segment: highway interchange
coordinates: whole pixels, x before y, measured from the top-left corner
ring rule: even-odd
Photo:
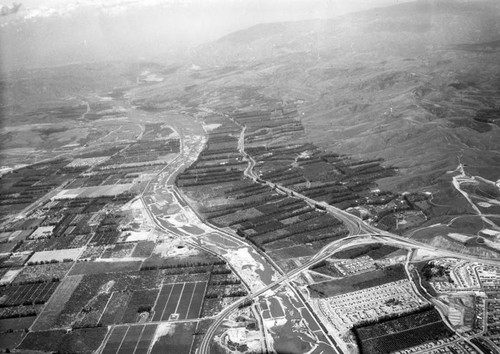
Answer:
[[[257,183],[265,184],[281,193],[301,199],[313,206],[319,206],[324,210],[343,222],[349,232],[348,236],[330,243],[299,267],[285,274],[265,253],[260,252],[272,266],[281,276],[264,287],[247,295],[224,309],[216,317],[211,326],[207,329],[197,352],[199,354],[209,354],[214,335],[227,317],[241,306],[250,303],[268,291],[279,287],[284,284],[288,286],[290,281],[314,265],[332,256],[332,254],[340,250],[354,245],[358,246],[371,243],[382,243],[394,245],[410,250],[415,249],[425,250],[434,253],[438,252],[439,257],[453,257],[475,262],[480,261],[486,264],[499,265],[500,262],[473,256],[464,255],[460,253],[439,249],[420,242],[380,230],[373,226],[367,224],[359,218],[353,215],[325,203],[320,203],[297,192],[271,182],[262,180],[253,170],[256,164],[255,160],[245,152],[244,143],[244,135],[247,127],[241,126],[242,130],[239,140],[239,150],[248,165],[243,174]],[[168,176],[162,178],[169,186],[175,190],[174,196],[181,202],[189,207],[196,213],[182,194],[172,183],[179,170],[187,164],[183,163]],[[206,225],[225,237],[247,247],[253,245],[225,230],[217,228],[212,225]],[[159,229],[167,231],[148,207],[147,203],[143,200],[147,211],[151,218]],[[325,333],[336,353],[341,353],[342,351],[329,335]],[[180,158],[187,156],[181,151],[179,158],[175,159],[169,166],[174,163],[181,163]],[[194,246],[202,248],[212,253],[214,251],[193,242],[188,242]],[[301,292],[292,290],[300,297],[301,301],[306,303]],[[320,326],[324,329],[316,314],[311,313]],[[149,183],[145,190],[151,192]],[[193,149],[199,153],[200,149]],[[140,196],[143,199],[144,193]]]

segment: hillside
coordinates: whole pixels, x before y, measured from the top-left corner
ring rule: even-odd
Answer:
[[[204,112],[234,113],[239,110],[272,110],[283,105],[297,111],[303,130],[292,142],[311,143],[332,153],[344,155],[357,160],[382,161],[382,165],[395,173],[376,181],[380,189],[396,193],[430,191],[439,205],[460,205],[461,195],[452,187],[450,174],[461,161],[467,166],[467,173],[498,181],[500,165],[499,149],[500,63],[499,57],[500,21],[500,4],[494,1],[418,1],[355,13],[327,20],[269,23],[234,32],[190,52],[189,60],[173,65],[109,63],[78,64],[30,71],[17,70],[1,81],[6,93],[2,105],[5,121],[10,124],[45,123],[58,119],[53,107],[74,106],[80,116],[86,111],[84,96],[94,93],[97,99],[111,91],[125,92],[134,107],[155,111],[172,110],[198,115]],[[138,83],[140,73],[151,71],[161,76],[161,82]],[[24,141],[11,136],[2,142],[16,148]],[[285,144],[287,140],[275,136],[268,144]],[[32,114],[37,105],[46,105],[48,109]],[[64,104],[51,101],[63,98]]]
[[[318,3],[368,7],[389,2],[397,5],[358,12],[338,12],[335,18],[292,22],[312,16],[311,8],[303,14],[293,6],[308,6],[313,0],[251,1],[245,0],[26,0],[40,3],[40,8],[2,8],[0,27],[0,200],[0,352],[93,353],[335,353],[499,353],[500,223],[500,0],[314,0]],[[286,22],[271,22],[228,33],[249,23],[272,19],[266,8],[281,5]],[[237,21],[248,5],[248,19]],[[194,47],[188,46],[212,38],[211,42]]]
[[[486,124],[481,115],[494,116],[489,121],[494,122],[500,102],[500,72],[498,46],[500,35],[500,4],[496,2],[458,1],[420,1],[376,9],[327,20],[264,24],[230,34],[213,43],[198,48],[191,60],[204,69],[197,73],[197,79],[210,78],[203,86],[205,90],[244,84],[269,97],[299,102],[308,139],[332,151],[368,158],[383,157],[387,165],[398,166],[400,173],[394,178],[380,182],[382,186],[404,190],[429,186],[443,173],[456,167],[460,155],[470,166],[475,166],[487,177],[498,178],[499,157],[494,151],[499,148],[497,124]],[[209,74],[208,68],[218,68]]]

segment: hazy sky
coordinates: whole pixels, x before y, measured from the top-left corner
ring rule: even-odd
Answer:
[[[171,53],[217,39],[229,33],[261,23],[335,17],[347,13],[376,7],[393,5],[410,0],[16,0],[23,5],[18,14],[0,17],[0,42],[3,48],[0,58],[4,65],[4,69],[16,66],[41,66],[68,62],[100,60],[142,56],[151,58],[158,54]],[[0,5],[11,6],[13,1],[0,0]],[[14,21],[22,17],[29,21]]]
[[[135,4],[143,6],[148,4],[171,4],[183,6],[191,6],[195,5],[212,6],[219,9],[221,5],[226,6],[234,13],[240,12],[243,17],[245,13],[252,14],[259,12],[259,15],[254,17],[256,23],[265,21],[284,20],[298,20],[303,19],[333,17],[346,13],[379,6],[384,6],[408,1],[410,0],[17,0],[23,4],[24,9],[34,9],[42,7],[57,8],[66,7],[76,7],[89,4],[106,7],[132,6]],[[11,5],[13,1],[7,0],[0,0],[0,5]]]

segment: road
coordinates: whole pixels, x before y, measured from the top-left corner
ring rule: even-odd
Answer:
[[[326,246],[301,266],[285,274],[266,254],[258,253],[276,270],[282,275],[277,279],[244,297],[227,307],[217,315],[215,321],[206,332],[197,353],[210,353],[210,345],[217,330],[226,318],[241,305],[246,302],[252,301],[268,291],[283,284],[287,284],[292,279],[308,269],[313,265],[330,257],[333,253],[351,245],[355,242],[357,246],[376,242],[394,245],[395,244],[408,249],[424,249],[431,252],[440,252],[440,256],[449,257],[458,257],[472,261],[485,261],[479,258],[466,256],[455,252],[441,250],[419,242],[383,231],[367,224],[357,217],[327,204],[316,201],[288,188],[261,179],[255,172],[256,161],[246,153],[244,143],[246,129],[243,125],[239,140],[239,150],[248,165],[243,174],[258,183],[267,185],[289,195],[303,200],[312,206],[321,205],[329,213],[343,222],[349,231],[349,235],[333,242]],[[182,159],[191,157],[193,152],[199,153],[196,148],[190,148],[188,153],[183,140],[181,152],[178,157],[162,169],[158,175],[159,179],[164,179],[165,184],[173,187],[174,196],[180,201],[184,201],[185,205],[196,212],[183,197],[181,192],[173,185],[173,180],[178,172],[187,162],[180,163]],[[144,199],[144,194],[151,191],[151,182],[144,188],[144,192],[140,196],[151,219],[159,229],[169,232],[159,221],[149,208]],[[225,230],[208,225],[212,229],[216,230],[219,234],[245,247],[250,247],[255,250],[253,246]],[[192,245],[213,253],[214,251],[191,240]],[[332,346],[338,352],[342,352],[335,343],[331,342]],[[173,167],[172,171],[168,171],[168,176],[163,176],[167,169]],[[498,265],[499,261],[486,261],[488,263]],[[318,321],[316,313],[312,312],[313,317]]]
[[[158,174],[157,179],[150,180],[139,197],[143,203],[150,220],[161,230],[167,232],[172,232],[162,225],[156,216],[150,209],[144,197],[149,193],[154,193],[156,188],[153,187],[154,184],[164,184],[172,187],[173,194],[177,200],[196,212],[183,197],[181,192],[172,183],[175,176],[183,164],[179,164],[184,156],[191,155],[184,152],[188,149],[184,143],[183,148],[179,156],[161,170]],[[217,318],[218,323],[223,321],[226,317],[242,303],[250,299],[254,299],[272,288],[280,285],[298,275],[313,264],[326,258],[329,254],[324,254],[320,252],[308,262],[304,264],[299,268],[288,274],[287,274],[254,292],[249,297],[245,297],[224,310]],[[207,225],[222,237],[227,238],[243,247],[248,247],[256,252],[262,258],[258,262],[266,262],[279,274],[283,274],[282,270],[275,264],[273,260],[269,259],[268,255],[258,251],[249,243],[223,229],[216,228],[212,225]],[[214,254],[214,251],[190,239],[185,239],[186,243]],[[332,347],[336,347],[336,343],[331,342],[330,336],[326,335]],[[211,331],[215,331],[218,327],[218,324],[211,327]],[[228,263],[236,274],[238,274],[237,270],[233,268],[229,261]],[[311,313],[312,317],[316,317],[315,313]],[[211,334],[205,338],[212,338]],[[169,176],[163,176],[168,172]],[[253,171],[250,167],[249,171]],[[163,179],[163,183],[159,182]],[[248,289],[250,287],[246,284]]]
[[[433,252],[439,252],[440,256],[445,257],[456,257],[474,262],[481,262],[489,264],[499,265],[500,261],[484,260],[479,257],[469,256],[465,256],[460,253],[450,251],[446,251],[406,238],[381,230],[371,225],[367,224],[359,218],[333,206],[329,205],[324,202],[320,203],[286,187],[267,181],[261,179],[254,171],[256,162],[245,150],[245,137],[246,127],[232,119],[235,123],[239,125],[242,129],[238,142],[238,148],[244,160],[248,162],[248,165],[244,172],[245,176],[251,179],[255,182],[274,188],[291,196],[302,199],[309,204],[314,206],[319,205],[332,215],[343,222],[349,232],[349,236],[333,242],[325,247],[307,262],[298,268],[286,274],[282,277],[264,288],[251,294],[228,307],[221,312],[216,320],[206,332],[198,351],[201,354],[206,354],[210,353],[210,348],[211,340],[215,333],[226,317],[240,305],[246,301],[252,300],[281,283],[287,281],[303,272],[313,265],[330,257],[332,253],[339,250],[339,244],[350,239],[358,240],[356,246],[364,243],[359,241],[360,237],[370,237],[369,243],[373,243],[376,236],[377,242],[392,244],[397,244],[403,247],[411,249],[424,249]]]
[[[247,302],[251,301],[270,290],[290,280],[299,275],[313,265],[326,259],[331,256],[331,250],[327,251],[332,247],[332,243],[324,248],[308,261],[297,268],[287,273],[267,286],[244,297],[227,307],[218,314],[217,318],[205,333],[203,340],[198,349],[198,353],[210,353],[211,338],[215,335],[216,331],[226,318],[228,316],[241,305]],[[344,245],[345,239],[336,241],[336,244],[340,243]],[[339,247],[334,249],[337,251],[344,247]],[[362,241],[356,244],[364,244]],[[347,243],[343,246],[346,247]]]
[[[351,214],[327,204],[323,202],[318,202],[308,197],[288,188],[260,178],[254,171],[254,169],[256,162],[245,150],[245,137],[246,127],[233,120],[237,124],[243,128],[238,141],[238,148],[243,157],[244,160],[248,162],[248,165],[244,172],[245,176],[251,179],[256,183],[259,183],[276,189],[286,194],[303,200],[312,206],[320,205],[325,208],[326,211],[343,222],[350,234],[365,233],[370,232],[377,233],[381,233],[382,231],[366,224],[360,219]]]

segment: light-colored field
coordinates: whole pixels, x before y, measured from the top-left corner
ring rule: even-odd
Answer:
[[[122,232],[118,242],[130,242],[150,240],[153,241],[157,239],[157,235],[154,231],[154,226],[151,222],[142,202],[142,198],[137,198],[124,205],[121,210],[127,215],[127,221],[124,225],[124,227],[127,231]]]
[[[500,258],[500,254],[493,250],[481,247],[465,246],[463,243],[454,241],[455,240],[445,238],[445,237],[438,235],[432,239],[429,243],[433,247],[445,249],[470,255],[474,255],[486,258],[496,259]]]
[[[414,291],[408,280],[401,280],[370,288],[319,300],[319,307],[322,313],[335,328],[341,332],[347,330],[357,323],[363,320],[375,320],[383,316],[395,314],[416,309],[422,306],[425,302]]]
[[[185,247],[185,244],[181,241],[170,242],[158,243],[152,253],[160,255],[165,258],[174,257],[185,257],[197,255],[200,253],[197,249],[190,247]]]
[[[22,268],[18,268],[20,269],[11,269],[6,272],[0,280],[0,285],[11,283],[14,278],[21,272]]]
[[[207,132],[211,131],[219,127],[220,125],[221,127],[221,124],[217,124],[215,123],[213,124],[205,124],[203,125],[203,129]]]
[[[76,260],[80,255],[83,252],[84,248],[77,248],[73,249],[68,249],[49,251],[45,251],[37,252],[30,258],[30,262],[43,262],[55,260],[58,261],[62,261],[66,259]]]
[[[4,241],[8,242],[11,238],[11,234],[14,232],[3,232],[1,233],[0,234],[0,242],[4,242]]]
[[[52,235],[52,232],[55,226],[41,226],[37,228],[30,236],[31,239],[37,239],[43,237],[48,237]]]
[[[109,156],[101,156],[103,157],[83,158],[78,158],[74,160],[65,167],[71,167],[94,166],[104,162],[105,161],[109,159]]]
[[[153,241],[156,239],[156,235],[152,232],[148,231],[124,231],[120,237],[120,241],[127,242],[148,241]]]
[[[14,284],[39,280],[50,281],[54,278],[63,279],[66,274],[72,266],[74,264],[70,262],[66,262],[64,263],[53,263],[30,266],[28,266],[21,268],[21,272],[18,274],[14,280]]]
[[[134,185],[132,182],[127,184],[112,185],[89,187],[79,188],[62,190],[62,191],[52,198],[53,200],[62,199],[73,199],[79,197],[93,198],[97,197],[106,196],[114,196],[129,191]]]

